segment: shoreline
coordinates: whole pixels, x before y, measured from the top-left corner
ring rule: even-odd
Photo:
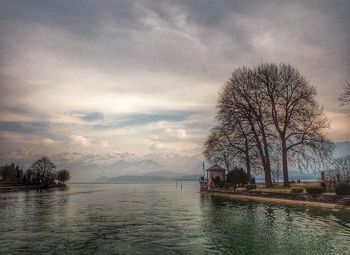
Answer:
[[[227,198],[233,200],[237,200],[252,201],[260,203],[271,203],[280,205],[301,206],[321,208],[326,209],[330,209],[345,210],[350,211],[350,206],[346,206],[330,203],[326,203],[314,201],[296,200],[287,199],[283,198],[261,197],[262,196],[247,195],[230,193],[220,192],[201,192],[201,194],[205,194],[206,195]]]
[[[1,186],[0,189],[0,193],[21,192],[19,191],[30,191],[34,190],[45,191],[53,189],[61,188],[65,188],[68,186],[65,184],[57,184],[53,185],[48,187],[49,188],[44,188],[38,189],[37,185],[17,185]]]

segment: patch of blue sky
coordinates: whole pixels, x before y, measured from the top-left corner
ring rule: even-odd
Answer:
[[[102,113],[96,112],[91,112],[93,113],[88,113],[80,117],[82,120],[89,121],[103,120],[104,119],[104,115]]]
[[[162,121],[173,122],[180,122],[187,119],[192,113],[190,112],[173,112],[171,113],[165,113],[145,114],[136,114],[125,116],[121,119],[120,118],[119,123],[123,126],[127,126],[142,125],[150,123],[158,122]]]
[[[104,115],[102,113],[98,112],[87,112],[89,113],[83,112],[77,112],[75,111],[70,113],[71,116],[78,118],[82,120],[91,122],[92,121],[102,120],[104,119]]]
[[[45,122],[27,122],[21,121],[17,122],[11,121],[1,121],[0,124],[0,131],[5,131],[23,133],[28,134],[41,133],[45,131],[49,128],[49,123]]]
[[[100,124],[93,126],[96,128],[102,129],[115,128],[133,126],[140,126],[158,122],[162,121],[169,122],[180,122],[184,121],[190,117],[195,112],[189,111],[169,111],[171,112],[148,113],[136,114],[124,115],[116,118],[110,123]]]

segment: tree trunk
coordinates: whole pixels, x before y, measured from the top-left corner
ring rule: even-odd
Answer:
[[[230,171],[230,163],[226,156],[224,154],[224,161],[226,166],[226,170],[229,171]]]
[[[282,156],[282,163],[283,173],[284,187],[289,187],[289,183],[288,168],[287,151],[286,140],[282,138],[282,144],[281,148]]]
[[[251,168],[250,163],[249,150],[249,146],[246,138],[245,140],[245,154],[246,166],[246,170],[249,177],[251,176]]]
[[[265,186],[268,187],[272,187],[271,169],[270,164],[268,150],[268,145],[266,139],[265,133],[261,129],[263,140],[262,138],[264,145],[264,150],[254,125],[251,120],[249,120],[256,142],[257,146],[260,156],[262,164],[264,169],[265,181]]]
[[[262,139],[264,147],[265,165],[264,164],[265,176],[265,183],[266,187],[271,187],[273,186],[271,174],[271,167],[269,155],[268,142],[267,144],[266,136],[264,130],[260,130],[262,131]]]
[[[271,174],[271,170],[269,166],[265,163],[264,165],[265,179],[265,186],[267,187],[271,187],[273,186],[272,181]]]
[[[251,171],[250,160],[249,155],[247,152],[246,161],[246,167],[247,173],[250,178],[251,175]]]

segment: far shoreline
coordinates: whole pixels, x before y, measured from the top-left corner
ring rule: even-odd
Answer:
[[[141,183],[176,183],[176,180],[129,180],[125,180],[125,181],[107,182],[69,182],[69,184],[124,184]],[[196,183],[199,181],[197,180],[182,180],[183,183],[187,183],[189,182]],[[177,182],[180,186],[181,181],[178,180]]]
[[[0,193],[9,193],[13,192],[30,191],[40,191],[38,192],[45,191],[49,191],[52,189],[66,188],[69,187],[65,184],[55,184],[45,188],[41,187],[41,188],[36,185],[14,185],[2,186],[0,189]]]

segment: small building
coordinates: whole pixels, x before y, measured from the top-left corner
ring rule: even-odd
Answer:
[[[206,169],[207,173],[207,177],[208,183],[207,182],[208,188],[209,189],[219,187],[220,185],[221,184],[225,182],[225,175],[226,169],[222,168],[220,165],[216,164],[210,167],[211,168]]]

